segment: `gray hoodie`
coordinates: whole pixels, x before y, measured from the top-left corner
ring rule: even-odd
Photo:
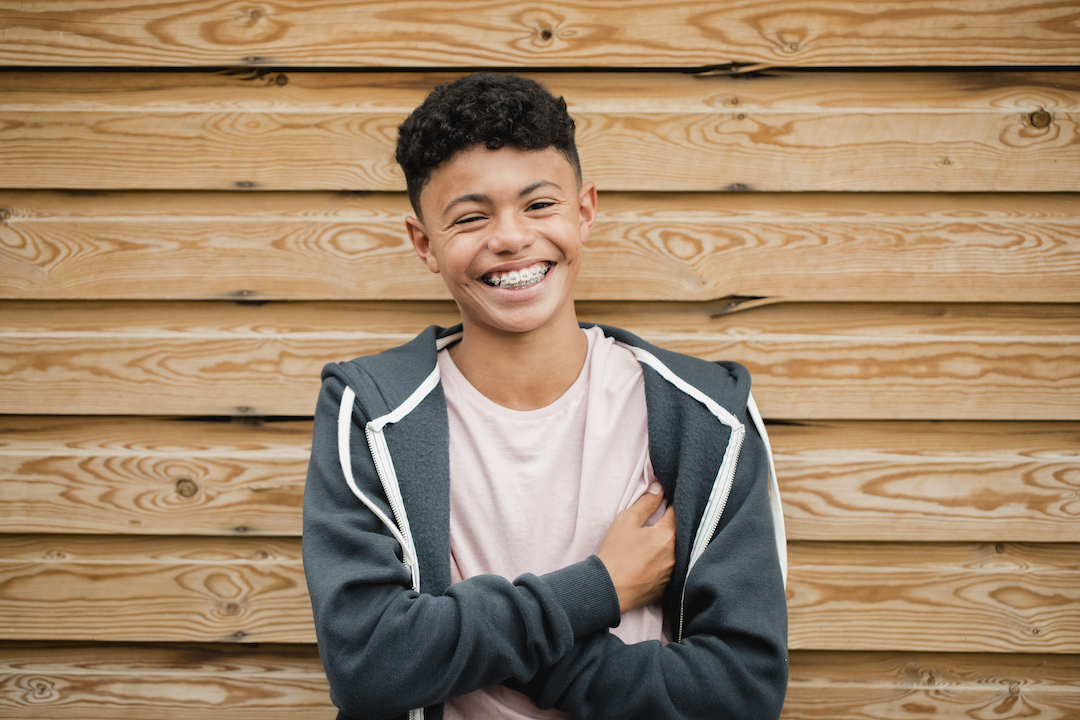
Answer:
[[[323,368],[304,503],[303,557],[321,656],[340,718],[397,718],[441,720],[443,701],[499,682],[527,694],[541,707],[570,711],[575,718],[777,718],[783,703],[787,681],[785,573],[786,552],[779,496],[764,428],[749,393],[750,375],[737,363],[713,363],[657,348],[622,330],[601,326],[605,333],[633,350],[644,370],[651,460],[656,475],[676,510],[676,567],[662,604],[673,641],[664,647],[658,640],[627,645],[607,630],[620,624],[619,602],[607,570],[596,556],[540,577],[527,574],[513,580],[481,575],[450,585],[448,420],[436,359],[436,351],[460,338],[461,326],[447,330],[432,326],[403,347]]]

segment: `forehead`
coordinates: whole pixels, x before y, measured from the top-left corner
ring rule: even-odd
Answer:
[[[482,194],[492,198],[497,194],[516,194],[521,190],[539,183],[554,184],[568,193],[577,188],[576,174],[569,160],[559,151],[551,147],[540,150],[522,150],[508,145],[494,151],[479,145],[458,152],[434,169],[420,196],[425,215],[430,212],[440,213],[447,202],[462,195]]]

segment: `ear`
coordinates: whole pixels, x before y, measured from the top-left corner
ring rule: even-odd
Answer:
[[[591,230],[596,218],[597,202],[597,192],[595,184],[591,181],[582,185],[579,191],[579,207],[580,229],[582,242],[586,242],[590,236]]]
[[[405,220],[407,232],[414,249],[419,257],[428,267],[432,273],[438,273],[439,270],[437,261],[431,247],[430,239],[422,222],[415,217],[407,216]]]

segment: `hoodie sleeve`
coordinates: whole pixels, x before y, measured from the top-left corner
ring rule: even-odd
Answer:
[[[544,669],[528,683],[506,683],[526,693],[542,708],[552,707],[571,712],[576,719],[627,718],[778,718],[785,697],[788,673],[786,641],[787,625],[786,601],[770,505],[768,454],[763,440],[746,414],[747,437],[742,450],[732,492],[715,535],[686,580],[683,606],[685,623],[684,639],[662,646],[658,640],[628,645],[604,629],[578,641],[552,668]],[[673,610],[678,623],[679,607]]]
[[[339,410],[346,387],[340,377],[326,376],[316,410],[312,450],[304,497],[303,559],[320,653],[330,686],[332,700],[345,714],[359,718],[393,718],[411,709],[434,705],[467,692],[512,678],[530,678],[565,654],[577,640],[619,622],[618,598],[604,566],[596,556],[544,576],[523,575],[512,582],[496,576],[478,576],[453,585],[442,595],[421,594],[413,589],[411,571],[402,563],[402,548],[378,515],[392,518],[363,432],[367,420],[358,402],[342,422],[350,426],[339,434]],[[339,441],[345,442],[356,490],[349,486],[342,468]]]

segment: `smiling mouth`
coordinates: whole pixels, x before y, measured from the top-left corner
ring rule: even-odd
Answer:
[[[522,269],[513,271],[490,273],[482,277],[483,282],[490,286],[505,289],[519,289],[533,285],[541,281],[546,275],[552,266],[550,262],[543,261]]]

